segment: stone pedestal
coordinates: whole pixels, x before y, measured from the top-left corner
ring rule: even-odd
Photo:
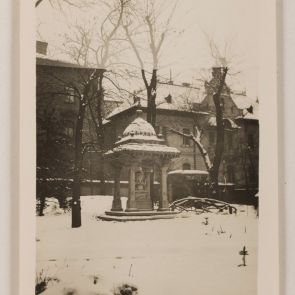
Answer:
[[[131,166],[129,174],[129,193],[128,198],[127,207],[126,211],[130,212],[133,211],[151,211],[153,208],[153,206],[150,195],[150,171],[138,165],[139,166]]]

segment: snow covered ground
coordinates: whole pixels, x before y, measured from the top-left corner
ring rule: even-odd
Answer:
[[[178,295],[182,294],[195,295],[256,295],[257,267],[257,238],[258,220],[252,207],[239,206],[239,211],[237,215],[208,214],[198,215],[191,215],[187,218],[180,218],[164,220],[122,222],[110,222],[98,220],[94,217],[111,208],[112,196],[84,196],[82,200],[82,227],[77,229],[70,229],[71,217],[69,213],[58,215],[49,214],[42,217],[37,217],[37,266],[36,273],[51,279],[48,283],[48,288],[41,294],[46,295],[94,295],[119,294],[116,288],[125,283],[137,287],[139,295]],[[246,259],[247,267],[238,266],[243,262],[239,252],[245,245],[249,254]],[[205,217],[208,217],[208,225],[205,224]]]

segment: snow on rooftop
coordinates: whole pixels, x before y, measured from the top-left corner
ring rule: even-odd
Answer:
[[[252,107],[252,112],[248,111],[250,110],[248,109],[243,110],[243,115],[236,118],[237,119],[255,120],[259,120],[259,103],[257,102],[253,103],[252,104],[250,107]]]
[[[199,104],[204,98],[205,94],[203,88],[192,86],[188,86],[188,84],[182,85],[163,83],[159,82],[157,88],[157,94],[156,101],[157,109],[169,110],[182,111],[191,111],[194,104]],[[112,111],[108,116],[108,119],[130,108],[139,106],[143,107],[147,107],[146,93],[146,89],[141,89],[135,94],[140,100],[134,103],[129,101],[125,102],[120,106]],[[134,98],[130,98],[131,100]]]
[[[187,86],[158,82],[156,102],[157,109],[163,110],[180,111],[187,111],[191,112],[195,110],[195,106],[201,103],[205,99],[206,95],[205,87],[201,86],[200,87],[196,87],[185,84]],[[146,93],[146,89],[140,89],[136,94],[138,101],[135,102],[131,101],[134,98],[130,98],[130,101],[125,102],[121,105],[112,111],[108,116],[108,119],[128,109],[135,107],[147,107]],[[244,110],[250,107],[254,104],[254,100],[250,97],[242,93],[231,92],[231,97],[239,110]],[[205,111],[201,113],[207,114]]]
[[[37,53],[36,56],[36,63],[37,65],[46,66],[60,67],[75,68],[88,69],[92,69],[94,68],[79,65],[70,61],[62,60],[53,58],[46,55],[41,54]]]
[[[230,128],[235,129],[241,128],[231,119],[229,118],[224,118],[224,121],[229,123],[230,127]],[[216,118],[215,116],[211,116],[208,121],[208,125],[212,127],[216,127],[217,123],[216,122]]]
[[[231,93],[231,96],[234,102],[237,107],[238,108],[242,110],[245,109],[249,108],[254,102],[254,100],[248,96],[244,94]]]

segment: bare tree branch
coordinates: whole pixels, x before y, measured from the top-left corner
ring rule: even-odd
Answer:
[[[196,135],[191,134],[193,133],[187,134],[173,128],[168,128],[170,131],[183,137],[187,138],[193,142],[198,148],[202,157],[203,157],[204,163],[209,174],[213,166],[208,153],[201,141],[202,133],[197,127],[195,127],[196,131]]]

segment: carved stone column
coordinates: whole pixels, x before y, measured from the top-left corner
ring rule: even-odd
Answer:
[[[133,211],[137,210],[136,206],[135,193],[135,167],[136,166],[132,165],[129,170],[129,188],[128,199],[126,211]]]
[[[159,211],[165,211],[169,210],[169,206],[167,190],[167,171],[168,167],[167,165],[163,165],[161,168],[161,193],[159,205]]]
[[[114,180],[114,195],[112,204],[112,208],[111,211],[123,211],[122,206],[120,194],[120,182],[121,166],[114,166],[114,171],[115,175]]]
[[[172,184],[171,179],[168,178],[168,200],[170,203],[173,201],[173,188]]]

